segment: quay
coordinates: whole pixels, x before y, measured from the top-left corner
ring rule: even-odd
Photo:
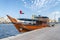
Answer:
[[[7,37],[9,38],[0,39],[1,40],[60,40],[60,22],[59,24],[55,24],[55,26],[53,27],[47,27],[42,29],[38,29],[33,31],[28,32],[16,35],[17,36]]]

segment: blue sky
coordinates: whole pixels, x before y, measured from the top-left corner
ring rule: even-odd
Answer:
[[[5,17],[7,14],[15,18],[20,18],[18,17],[23,18],[31,18],[32,15],[37,15],[48,16],[50,18],[54,19],[54,15],[56,15],[56,20],[59,16],[60,18],[60,0],[0,0],[0,17]],[[21,10],[25,13],[23,14],[19,14],[20,9]]]

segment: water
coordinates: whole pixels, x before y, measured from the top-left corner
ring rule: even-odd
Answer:
[[[17,35],[18,33],[19,35],[19,33],[16,28],[15,28],[13,24],[0,24],[0,39],[3,38],[4,38]]]

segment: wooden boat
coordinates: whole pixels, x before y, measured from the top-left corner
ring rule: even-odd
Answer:
[[[39,29],[43,28],[48,27],[48,24],[49,20],[48,19],[46,20],[47,19],[43,20],[39,21],[40,20],[36,20],[36,24],[31,25],[33,24],[24,24],[19,22],[14,18],[13,18],[8,15],[7,16],[14,25],[19,32],[25,32],[37,29]]]

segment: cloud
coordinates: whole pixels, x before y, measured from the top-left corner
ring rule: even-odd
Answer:
[[[26,0],[21,0],[24,2]]]
[[[32,1],[31,1],[32,3],[34,2]]]
[[[23,2],[26,8],[30,8],[31,10],[38,11],[40,10],[41,11],[47,10],[51,8],[52,7],[54,7],[60,3],[60,0],[28,0],[31,2],[29,3],[25,0],[23,0]]]
[[[58,11],[53,11],[55,12],[51,12],[48,16],[50,19],[54,19],[58,20],[58,19],[60,16],[60,12]]]
[[[51,14],[56,15],[60,14],[60,12],[58,11],[54,11],[56,12],[52,12]]]
[[[59,1],[60,1],[60,0],[57,0]]]

